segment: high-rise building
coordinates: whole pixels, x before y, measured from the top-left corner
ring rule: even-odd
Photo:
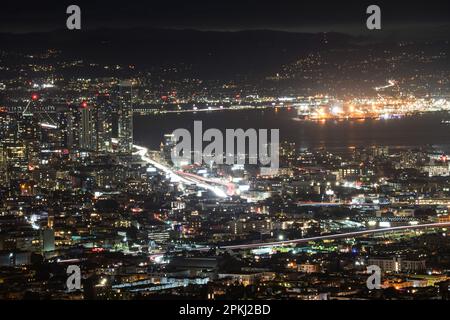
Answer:
[[[42,140],[42,131],[39,125],[39,116],[35,114],[22,114],[20,117],[18,132],[19,132],[19,141],[23,142],[26,149],[27,164],[37,164],[39,161],[39,155],[41,147],[40,143]]]
[[[6,147],[0,141],[0,184],[5,186],[9,184],[8,171],[8,159],[6,149]]]
[[[125,153],[129,153],[132,151],[133,139],[133,107],[132,103],[133,91],[133,85],[132,81],[124,81],[119,84],[118,102],[118,136],[119,152]]]
[[[103,152],[111,152],[112,150],[113,126],[115,109],[112,104],[108,97],[102,96],[97,97],[97,133],[98,147],[98,151]]]
[[[66,145],[69,149],[76,150],[81,150],[99,152],[112,152],[112,146],[114,111],[112,104],[105,101],[97,101],[97,105],[89,104],[84,101],[80,107],[72,107],[66,112],[64,134],[67,141]]]
[[[96,109],[92,106],[90,106],[84,103],[80,108],[81,117],[80,134],[80,148],[86,150],[93,151],[97,151],[97,120]]]
[[[8,181],[12,179],[24,179],[27,172],[28,167],[37,164],[39,160],[40,145],[41,139],[41,131],[36,117],[31,114],[24,114],[16,112],[10,112],[5,114],[0,122],[1,130],[1,158],[2,176]]]
[[[54,119],[55,123],[54,125],[50,124],[40,124],[41,138],[41,149],[53,151],[57,151],[67,147],[67,117],[66,113],[56,109],[52,116]]]

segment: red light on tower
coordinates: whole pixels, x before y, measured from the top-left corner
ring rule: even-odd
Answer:
[[[35,101],[39,99],[39,98],[38,94],[34,93],[34,95],[33,93],[31,97],[33,101]]]
[[[88,106],[86,101],[83,101],[81,105],[82,108],[87,108],[87,106]]]

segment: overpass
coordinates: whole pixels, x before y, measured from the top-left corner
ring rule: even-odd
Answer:
[[[144,147],[136,145],[132,145],[137,151],[133,154],[140,156],[142,161],[146,162],[152,165],[159,170],[164,172],[170,176],[173,180],[182,182],[186,184],[194,184],[199,187],[213,192],[217,196],[226,199],[227,195],[222,186],[217,186],[217,182],[213,184],[205,179],[201,179],[201,177],[192,174],[188,174],[180,171],[174,171],[169,167],[148,157],[148,149]]]
[[[211,247],[194,248],[193,251],[208,251],[214,248],[229,250],[256,249],[257,248],[266,247],[289,246],[303,243],[307,243],[313,241],[332,240],[342,238],[352,238],[364,236],[372,234],[388,232],[395,231],[400,231],[409,230],[420,229],[443,228],[450,227],[450,222],[443,222],[441,223],[434,223],[414,225],[399,226],[395,227],[382,228],[359,231],[336,234],[312,237],[289,240],[272,242],[265,242],[245,244],[238,245],[234,245]]]
[[[209,246],[193,248],[189,251],[208,251],[214,248],[230,250],[252,249],[264,247],[289,246],[313,241],[332,240],[342,238],[352,238],[364,236],[372,234],[389,232],[394,231],[399,231],[421,229],[443,228],[450,227],[450,222],[442,222],[440,223],[435,223],[412,225],[401,226],[373,229],[336,234],[297,239],[272,242],[265,242],[245,244],[221,246]],[[140,156],[142,160],[152,165],[156,168],[164,172],[173,178],[187,184],[194,184],[201,188],[209,190],[213,192],[219,197],[227,197],[226,193],[223,189],[224,184],[195,175],[173,170],[167,166],[156,161],[148,157],[148,149],[140,146],[134,145],[137,150],[134,154]],[[328,203],[326,205],[341,205],[343,204]],[[311,203],[306,203],[303,205],[311,205]],[[314,204],[319,205],[319,203]]]
[[[227,191],[227,195],[231,196],[235,194],[235,185],[231,182],[226,182],[219,178],[207,178],[194,174],[181,171],[176,171],[176,173],[188,179],[190,178],[213,186],[214,185],[225,188]]]

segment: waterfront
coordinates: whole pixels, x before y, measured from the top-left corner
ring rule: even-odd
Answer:
[[[261,5],[257,3],[183,3],[158,6],[142,1],[117,5],[79,1],[75,6],[30,6],[15,2],[3,6],[0,59],[0,300],[122,300],[156,302],[151,310],[179,316],[266,315],[271,301],[308,300],[450,300],[450,42],[450,28],[445,28],[450,7],[428,3],[422,7],[354,4],[350,1],[330,5],[302,2],[298,7],[279,2]],[[382,15],[382,30],[371,30],[374,6]],[[446,16],[436,20],[425,7],[433,8]],[[172,300],[174,305],[163,305],[161,300]],[[358,35],[367,27],[369,33]]]
[[[164,134],[169,133],[178,128],[193,129],[193,121],[198,120],[202,121],[205,128],[217,128],[221,130],[241,128],[270,129],[280,129],[280,139],[295,142],[299,148],[315,148],[322,147],[335,149],[353,147],[377,145],[381,146],[402,147],[433,146],[446,152],[450,152],[450,125],[441,122],[450,117],[447,113],[438,113],[410,116],[398,119],[387,119],[305,121],[297,118],[295,109],[278,109],[274,110],[215,111],[211,112],[135,116],[134,132],[136,141],[152,149],[158,149]]]

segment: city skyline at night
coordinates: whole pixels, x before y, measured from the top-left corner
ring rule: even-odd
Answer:
[[[93,1],[4,3],[0,15],[0,300],[194,300],[201,304],[172,307],[178,316],[248,315],[273,316],[272,300],[300,303],[305,300],[449,300],[450,294],[450,25],[448,1],[413,3],[402,1],[293,2],[263,3],[255,1],[199,2],[117,2]],[[211,303],[236,301],[229,311],[211,308]],[[238,307],[243,300],[250,304]]]

